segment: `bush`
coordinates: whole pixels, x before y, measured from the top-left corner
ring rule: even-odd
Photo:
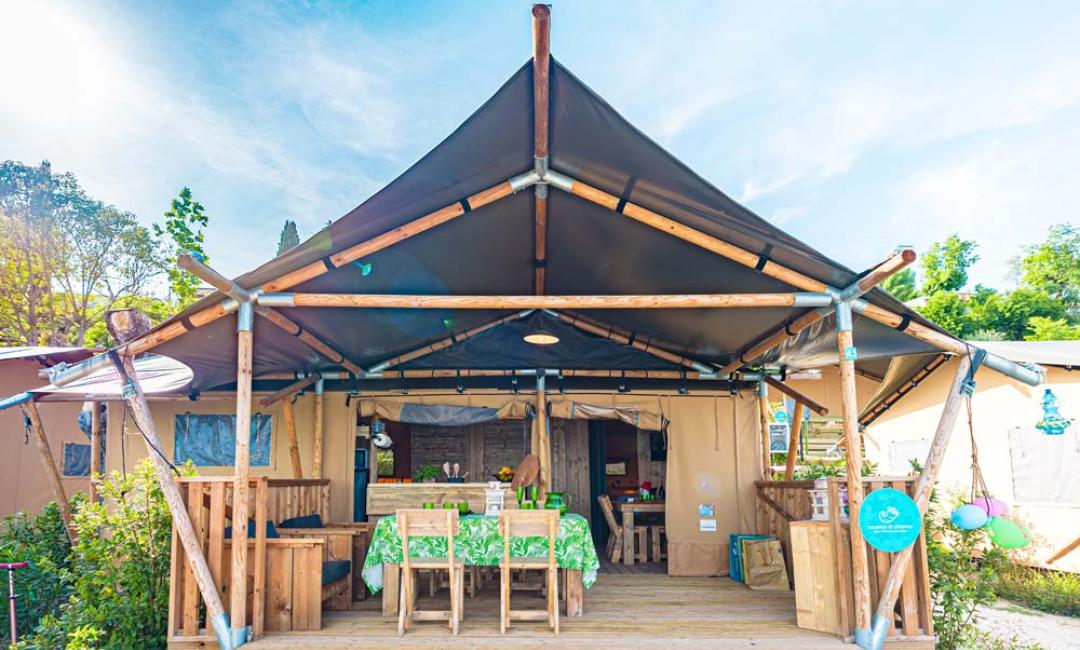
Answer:
[[[142,650],[166,647],[171,517],[151,462],[147,458],[130,474],[122,476],[115,472],[101,483],[100,491],[106,504],[84,504],[75,515],[75,526],[79,533],[78,540],[71,550],[70,561],[57,572],[70,590],[70,595],[53,614],[46,615],[22,647],[41,648]]]
[[[70,567],[70,545],[57,504],[50,501],[38,515],[20,512],[5,518],[0,529],[0,562],[7,563],[27,561],[31,566],[15,571],[15,590],[19,597],[16,601],[17,625],[21,636],[33,630],[44,616],[55,609],[70,596],[71,588],[62,576]],[[0,638],[6,646],[10,644],[8,625],[1,625]],[[77,494],[72,506],[77,506],[81,500]],[[5,572],[0,571],[0,577],[6,582]],[[0,589],[6,589],[6,583]]]
[[[1009,599],[1036,610],[1067,616],[1080,617],[1080,575],[1053,571],[1045,571],[1028,567],[1016,566],[1003,572],[995,589],[998,596]]]

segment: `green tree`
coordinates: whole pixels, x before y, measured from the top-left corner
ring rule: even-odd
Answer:
[[[884,281],[881,286],[895,298],[903,303],[916,298],[919,294],[916,282],[916,274],[912,269],[908,268],[901,271],[891,276]]]
[[[975,329],[987,329],[1002,333],[1006,340],[1022,340],[1028,332],[1029,321],[1035,317],[1055,319],[1065,317],[1065,311],[1063,303],[1043,291],[1024,287],[1003,293],[979,286],[968,302],[970,311],[971,327]]]
[[[928,297],[926,303],[918,309],[921,314],[938,325],[962,338],[966,338],[975,333],[975,328],[971,318],[969,309],[964,300],[956,291],[940,291]]]
[[[155,235],[168,239],[168,259],[174,259],[185,251],[203,262],[209,261],[203,248],[204,240],[204,231],[208,224],[209,218],[201,204],[193,199],[191,190],[187,187],[183,187],[176,198],[172,200],[170,210],[165,213],[165,226],[154,225]],[[180,307],[185,307],[195,301],[197,290],[201,283],[195,275],[170,263],[167,270],[171,289]]]
[[[294,221],[290,220],[286,220],[279,236],[279,240],[277,248],[276,256],[280,256],[287,251],[299,245],[300,241],[296,225]]]
[[[966,285],[968,280],[968,270],[979,258],[975,251],[978,245],[973,241],[960,239],[955,233],[942,242],[935,242],[921,259],[921,264],[923,275],[922,295],[931,296],[940,291],[958,291]]]
[[[1066,340],[1080,340],[1080,324],[1071,325],[1063,318],[1055,319],[1039,316],[1034,316],[1027,322],[1028,332],[1024,338],[1031,341]]]
[[[1051,226],[1046,240],[1039,244],[1026,248],[1024,256],[1019,260],[1020,281],[1023,286],[1042,291],[1061,302],[1072,317],[1080,317],[1080,230],[1069,224],[1060,224]]]

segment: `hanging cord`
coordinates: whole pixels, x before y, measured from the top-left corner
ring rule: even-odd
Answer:
[[[138,423],[137,419],[133,415],[132,421],[138,431],[144,440],[147,446],[151,448],[172,470],[176,477],[181,477],[182,475],[178,469],[167,457],[158,446],[154,444]],[[126,401],[124,402],[125,420],[129,406]]]
[[[978,452],[973,423],[972,397],[969,395],[965,397],[968,425],[972,451],[971,456],[972,479],[971,494],[971,501],[973,501],[979,496],[989,499],[990,494],[985,482],[979,461]]]
[[[20,409],[22,413],[23,417],[24,429],[24,445],[28,445],[30,437],[31,429],[31,421],[29,416],[24,406],[20,404]]]

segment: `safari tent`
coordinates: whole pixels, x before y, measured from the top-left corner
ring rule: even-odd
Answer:
[[[380,532],[371,520],[431,501],[474,502],[493,471],[533,453],[539,460],[539,492],[575,492],[571,509],[599,533],[598,499],[608,472],[603,442],[630,430],[620,463],[664,484],[667,575],[599,575],[592,564],[563,567],[566,623],[557,643],[661,644],[677,636],[721,637],[768,647],[835,647],[854,638],[862,647],[932,647],[933,631],[923,543],[894,554],[868,549],[856,520],[863,493],[898,486],[923,504],[958,404],[957,385],[951,385],[923,478],[861,477],[860,395],[870,392],[859,373],[882,374],[894,357],[955,355],[963,375],[973,349],[874,287],[915,260],[911,249],[892,250],[877,267],[856,272],[810,248],[740,205],[656,145],[549,54],[549,8],[533,7],[533,56],[463,124],[396,180],[301,245],[234,280],[185,255],[178,262],[218,291],[149,330],[132,313],[115,314],[111,326],[119,347],[82,363],[56,367],[27,403],[46,410],[56,391],[91,378],[116,380],[92,397],[108,404],[108,468],[148,454],[157,465],[174,518],[170,647],[346,647],[353,644],[431,645],[423,635],[389,639],[399,603],[395,562],[375,566],[366,558]],[[793,567],[794,582],[835,604],[826,623],[805,623],[790,592],[757,593],[728,580],[731,534],[760,532],[779,536],[792,563],[791,524],[809,518],[806,483],[769,480],[766,404],[770,388],[809,406],[817,403],[786,382],[789,371],[835,365],[849,474],[829,487],[849,492],[851,525],[838,516],[814,531],[834,564]],[[376,478],[408,478],[421,462],[451,459],[471,475],[466,483],[380,483]],[[444,648],[499,634],[488,609],[467,602],[461,637],[437,636]],[[149,358],[173,361],[192,374],[182,389],[165,382],[150,391],[138,366]],[[990,353],[982,365],[1034,386],[1041,373]],[[318,525],[271,537],[266,524],[318,514]],[[199,459],[199,478],[176,480],[167,462]],[[381,426],[394,442],[394,456],[381,468],[375,433]],[[364,592],[374,567],[382,604]]]

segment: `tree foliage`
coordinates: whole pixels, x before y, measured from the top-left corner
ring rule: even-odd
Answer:
[[[210,220],[201,203],[193,199],[191,189],[185,186],[171,202],[170,208],[165,214],[165,226],[155,224],[154,229],[157,236],[167,239],[168,258],[171,262],[182,253],[187,253],[204,263],[209,262],[203,247],[205,230]],[[166,266],[171,289],[180,307],[185,307],[195,301],[197,290],[201,283],[195,275],[171,263]]]
[[[914,270],[907,268],[891,276],[884,281],[881,286],[895,298],[902,302],[906,302],[915,298],[919,295],[916,278]]]
[[[5,296],[0,307],[0,344],[84,344],[86,332],[119,302],[141,294],[161,271],[161,259],[154,235],[131,214],[88,197],[72,173],[55,174],[47,161],[33,167],[12,161],[0,162],[0,288]]]
[[[293,220],[286,220],[281,231],[277,248],[276,256],[280,256],[287,251],[299,245],[300,242],[296,224]]]
[[[942,242],[935,242],[921,259],[921,266],[923,274],[923,295],[932,295],[941,291],[957,291],[966,286],[968,279],[968,270],[979,258],[975,251],[978,245],[973,241],[960,239],[955,233]]]
[[[1080,244],[1080,231],[1070,224],[1058,224],[1050,228],[1047,239],[1042,243],[1027,248],[1024,255],[1019,262],[1020,278],[1023,285],[1037,291],[1041,291],[1062,303],[1072,317],[1080,316]]]

